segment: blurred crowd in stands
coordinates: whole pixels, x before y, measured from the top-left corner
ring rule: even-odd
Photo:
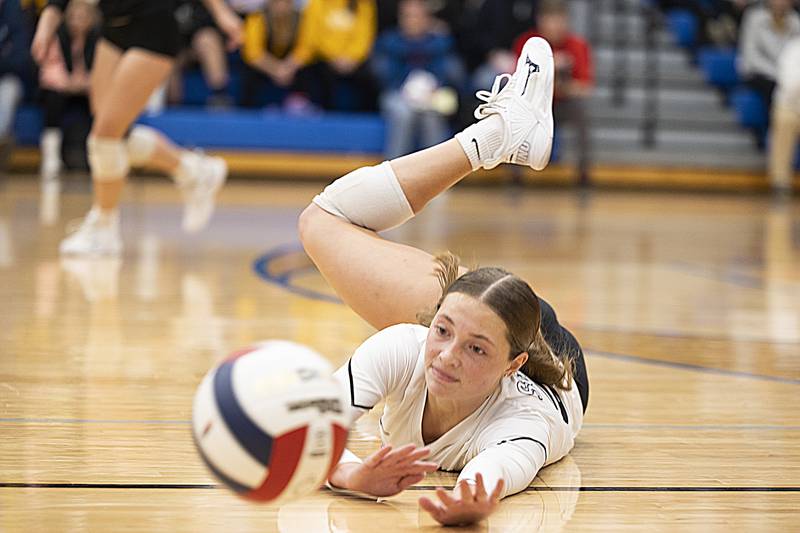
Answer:
[[[778,193],[788,193],[791,189],[796,148],[800,134],[800,14],[795,0],[658,0],[659,5],[666,13],[675,10],[690,13],[697,25],[696,38],[692,39],[691,51],[695,53],[703,48],[730,49],[735,55],[737,77],[759,98],[764,110],[765,128],[753,128],[760,146],[769,148],[769,173],[772,186]]]
[[[395,157],[441,141],[472,120],[475,90],[490,88],[497,74],[515,70],[516,54],[528,35],[541,34],[553,44],[558,72],[557,97],[563,118],[581,126],[586,154],[582,175],[588,167],[588,129],[583,99],[590,93],[593,80],[591,59],[586,41],[570,32],[568,4],[559,0],[242,0],[230,2],[244,19],[245,37],[242,48],[230,51],[200,0],[177,0],[175,11],[185,46],[173,78],[159,95],[165,105],[184,105],[182,75],[200,69],[208,94],[205,105],[213,109],[273,107],[290,113],[349,112],[381,112],[387,121],[386,157]],[[9,145],[14,108],[22,99],[42,105],[46,125],[41,139],[43,172],[58,172],[67,145],[80,146],[88,128],[89,112],[87,85],[99,17],[90,0],[71,0],[59,38],[41,69],[35,69],[29,57],[30,36],[44,1],[29,0],[0,0],[0,142]]]
[[[175,10],[185,46],[172,80],[160,93],[161,105],[185,105],[183,75],[200,70],[207,93],[205,106],[215,109],[271,107],[298,114],[329,112],[380,112],[387,121],[386,157],[395,157],[438,142],[471,121],[475,90],[490,88],[497,74],[514,71],[517,53],[528,36],[541,35],[553,45],[557,73],[555,107],[557,126],[569,122],[575,127],[579,180],[589,180],[590,142],[587,102],[595,80],[589,44],[571,29],[567,0],[230,0],[245,22],[245,40],[240,50],[230,51],[200,0],[177,0]],[[22,100],[42,106],[45,126],[41,140],[43,172],[57,172],[74,146],[78,165],[89,120],[87,86],[99,19],[92,0],[72,0],[57,40],[41,69],[35,69],[29,55],[30,37],[44,0],[0,0],[0,145],[8,147],[12,138],[14,109]],[[800,18],[793,0],[642,0],[666,11],[680,9],[693,13],[698,22],[696,46],[738,46],[740,76],[772,106],[772,124],[783,129],[779,136],[784,146],[793,146],[800,127],[798,84]]]

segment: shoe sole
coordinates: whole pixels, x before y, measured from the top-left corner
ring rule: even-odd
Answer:
[[[552,151],[553,131],[554,131],[553,116],[554,64],[552,48],[545,39],[538,37],[532,37],[524,45],[517,63],[515,76],[527,73],[519,95],[527,100],[535,102],[543,99],[545,105],[540,109],[543,113],[545,121],[544,128],[537,128],[533,141],[534,146],[528,148],[536,153],[535,147],[545,142],[547,146],[538,160],[529,162],[529,166],[535,170],[543,170],[549,162]],[[530,77],[532,66],[538,67],[538,72],[543,72],[545,76]],[[529,98],[525,95],[534,92],[533,97]],[[534,93],[543,91],[544,95]]]

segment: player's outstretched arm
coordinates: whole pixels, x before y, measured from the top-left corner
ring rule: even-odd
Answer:
[[[488,518],[498,507],[504,487],[504,479],[499,479],[491,493],[487,492],[482,475],[477,473],[474,485],[465,479],[460,480],[453,490],[449,492],[440,487],[435,490],[439,501],[426,497],[421,497],[419,501],[420,506],[432,516],[440,524],[448,526],[459,526],[472,524]]]
[[[355,462],[341,462],[334,470],[329,478],[329,482],[333,489],[339,488],[358,492],[376,497],[387,497],[392,496],[423,480],[427,473],[438,470],[438,464],[422,460],[430,454],[429,448],[418,448],[413,444],[408,444],[394,450],[391,445],[385,446],[368,457],[363,463]]]

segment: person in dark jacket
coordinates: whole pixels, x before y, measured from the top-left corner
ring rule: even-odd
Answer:
[[[0,153],[10,143],[15,112],[23,94],[23,80],[29,67],[30,57],[27,52],[28,36],[21,10],[19,0],[0,0]]]
[[[388,31],[380,36],[373,52],[372,67],[381,88],[381,109],[387,120],[386,158],[393,158],[409,153],[416,148],[418,136],[423,148],[441,142],[449,134],[446,117],[454,112],[457,105],[457,98],[451,88],[460,84],[463,75],[459,60],[455,53],[453,38],[432,29],[434,22],[425,2],[421,0],[403,0],[399,7],[399,25],[397,29]]]

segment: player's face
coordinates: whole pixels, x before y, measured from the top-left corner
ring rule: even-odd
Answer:
[[[513,363],[509,360],[510,347],[506,337],[506,327],[502,319],[487,306],[473,297],[458,293],[452,293],[445,298],[431,325],[427,338],[425,359],[426,377],[429,393],[447,400],[471,399],[489,396]]]

